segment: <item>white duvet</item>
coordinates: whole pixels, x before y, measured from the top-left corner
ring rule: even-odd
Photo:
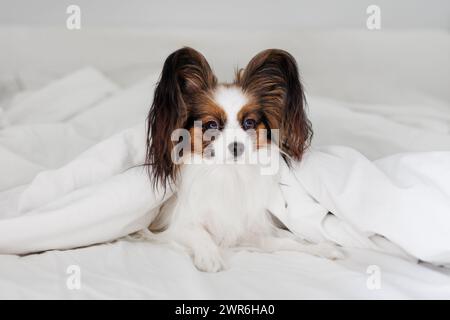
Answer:
[[[353,276],[352,283],[358,280],[358,287],[346,289],[340,295],[335,282],[321,283],[319,289],[295,292],[294,288],[269,290],[271,281],[261,284],[262,297],[372,297],[377,295],[366,288],[364,279],[367,266],[375,264],[389,272],[395,264],[417,276],[419,280],[404,279],[400,276],[393,277],[393,287],[379,294],[384,297],[425,296],[450,297],[450,281],[444,271],[433,271],[427,267],[416,265],[414,258],[436,264],[450,264],[450,155],[449,112],[441,107],[431,107],[428,117],[423,117],[422,111],[408,113],[408,117],[402,117],[406,106],[357,106],[320,98],[309,97],[310,116],[316,133],[313,147],[309,150],[304,160],[291,171],[284,168],[282,176],[281,197],[274,199],[270,209],[296,234],[312,241],[330,240],[346,247],[347,258],[339,263],[297,254],[280,254],[276,257],[290,265],[286,281],[308,281],[298,275],[306,265],[313,268],[305,274],[320,276],[320,266],[324,266],[330,276],[340,267]],[[67,249],[112,241],[147,226],[164,199],[162,195],[153,193],[144,169],[136,165],[142,164],[145,150],[145,130],[143,122],[147,113],[156,75],[125,90],[118,87],[91,67],[78,72],[21,98],[1,114],[3,128],[0,132],[0,171],[0,254],[19,254],[56,249]],[[0,256],[0,283],[10,288],[8,296],[19,296],[17,280],[26,261],[46,260],[50,256],[69,257],[78,251],[86,269],[95,268],[97,261],[89,265],[87,256],[101,252],[120,252],[118,260],[129,261],[126,252],[135,252],[139,264],[144,260],[159,270],[169,287],[165,287],[157,280],[160,287],[150,292],[146,289],[139,297],[228,297],[216,290],[190,289],[186,282],[178,292],[169,286],[177,278],[162,260],[184,266],[192,275],[195,271],[183,255],[152,244],[129,242],[125,239],[112,244],[62,252],[55,251],[21,258],[9,255]],[[245,272],[263,263],[271,274],[285,269],[286,265],[277,267],[269,254],[237,253],[230,269],[211,282],[227,279],[219,288],[232,278],[247,281],[251,288],[242,285],[230,290],[239,293],[239,297],[252,297],[251,283],[257,279]],[[112,287],[96,287],[91,281],[92,291],[82,297],[121,297]],[[62,113],[55,112],[56,102],[69,105]],[[132,277],[140,277],[129,271],[124,282],[135,283]],[[439,283],[439,287],[427,289],[428,281]],[[402,295],[402,287],[408,288],[410,294]],[[29,280],[32,287],[42,282]],[[211,275],[198,275],[203,279],[210,279]],[[357,274],[350,267],[359,267]],[[191,286],[200,286],[194,281]]]

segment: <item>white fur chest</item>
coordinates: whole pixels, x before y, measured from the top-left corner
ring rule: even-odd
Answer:
[[[267,210],[270,195],[278,183],[277,176],[262,175],[257,165],[185,165],[181,172],[181,176],[173,218],[174,227],[189,228],[189,226],[198,224],[203,225],[213,238],[217,244],[225,246],[232,246],[245,241],[244,237],[256,236],[271,227],[271,222],[268,217]]]

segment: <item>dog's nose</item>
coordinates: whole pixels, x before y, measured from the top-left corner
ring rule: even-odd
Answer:
[[[244,144],[240,142],[233,142],[228,145],[228,148],[232,154],[236,157],[241,156],[244,151]]]

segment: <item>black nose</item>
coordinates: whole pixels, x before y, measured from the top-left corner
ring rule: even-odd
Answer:
[[[229,149],[232,154],[233,152],[234,157],[237,157],[241,155],[244,151],[244,144],[240,142],[233,142],[228,145],[228,149]]]

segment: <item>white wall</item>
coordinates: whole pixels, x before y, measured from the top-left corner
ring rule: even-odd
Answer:
[[[70,3],[81,6],[83,26],[100,26],[104,27],[115,26],[123,27],[182,26],[205,28],[222,27],[254,29],[269,27],[274,28],[292,27],[297,28],[365,28],[366,9],[369,4],[378,4],[382,11],[382,27],[397,29],[450,29],[450,0],[280,0],[225,0],[221,1],[205,0],[91,0],[0,0],[0,24],[17,25],[40,25],[51,26],[64,25],[66,17],[65,9]]]
[[[18,88],[32,89],[44,85],[51,80],[87,65],[94,66],[122,85],[127,85],[153,72],[160,72],[162,63],[169,53],[185,44],[194,47],[207,56],[222,82],[231,79],[234,67],[243,65],[259,50],[271,47],[278,47],[289,51],[298,59],[308,92],[347,100],[398,103],[418,103],[417,95],[432,96],[446,102],[450,101],[449,83],[450,47],[449,36],[450,0],[270,0],[181,0],[0,0],[0,98],[6,96]],[[75,31],[66,29],[66,7],[71,4],[77,4],[81,7],[82,29]],[[367,4],[378,4],[381,8],[382,29],[378,31],[366,30]]]

